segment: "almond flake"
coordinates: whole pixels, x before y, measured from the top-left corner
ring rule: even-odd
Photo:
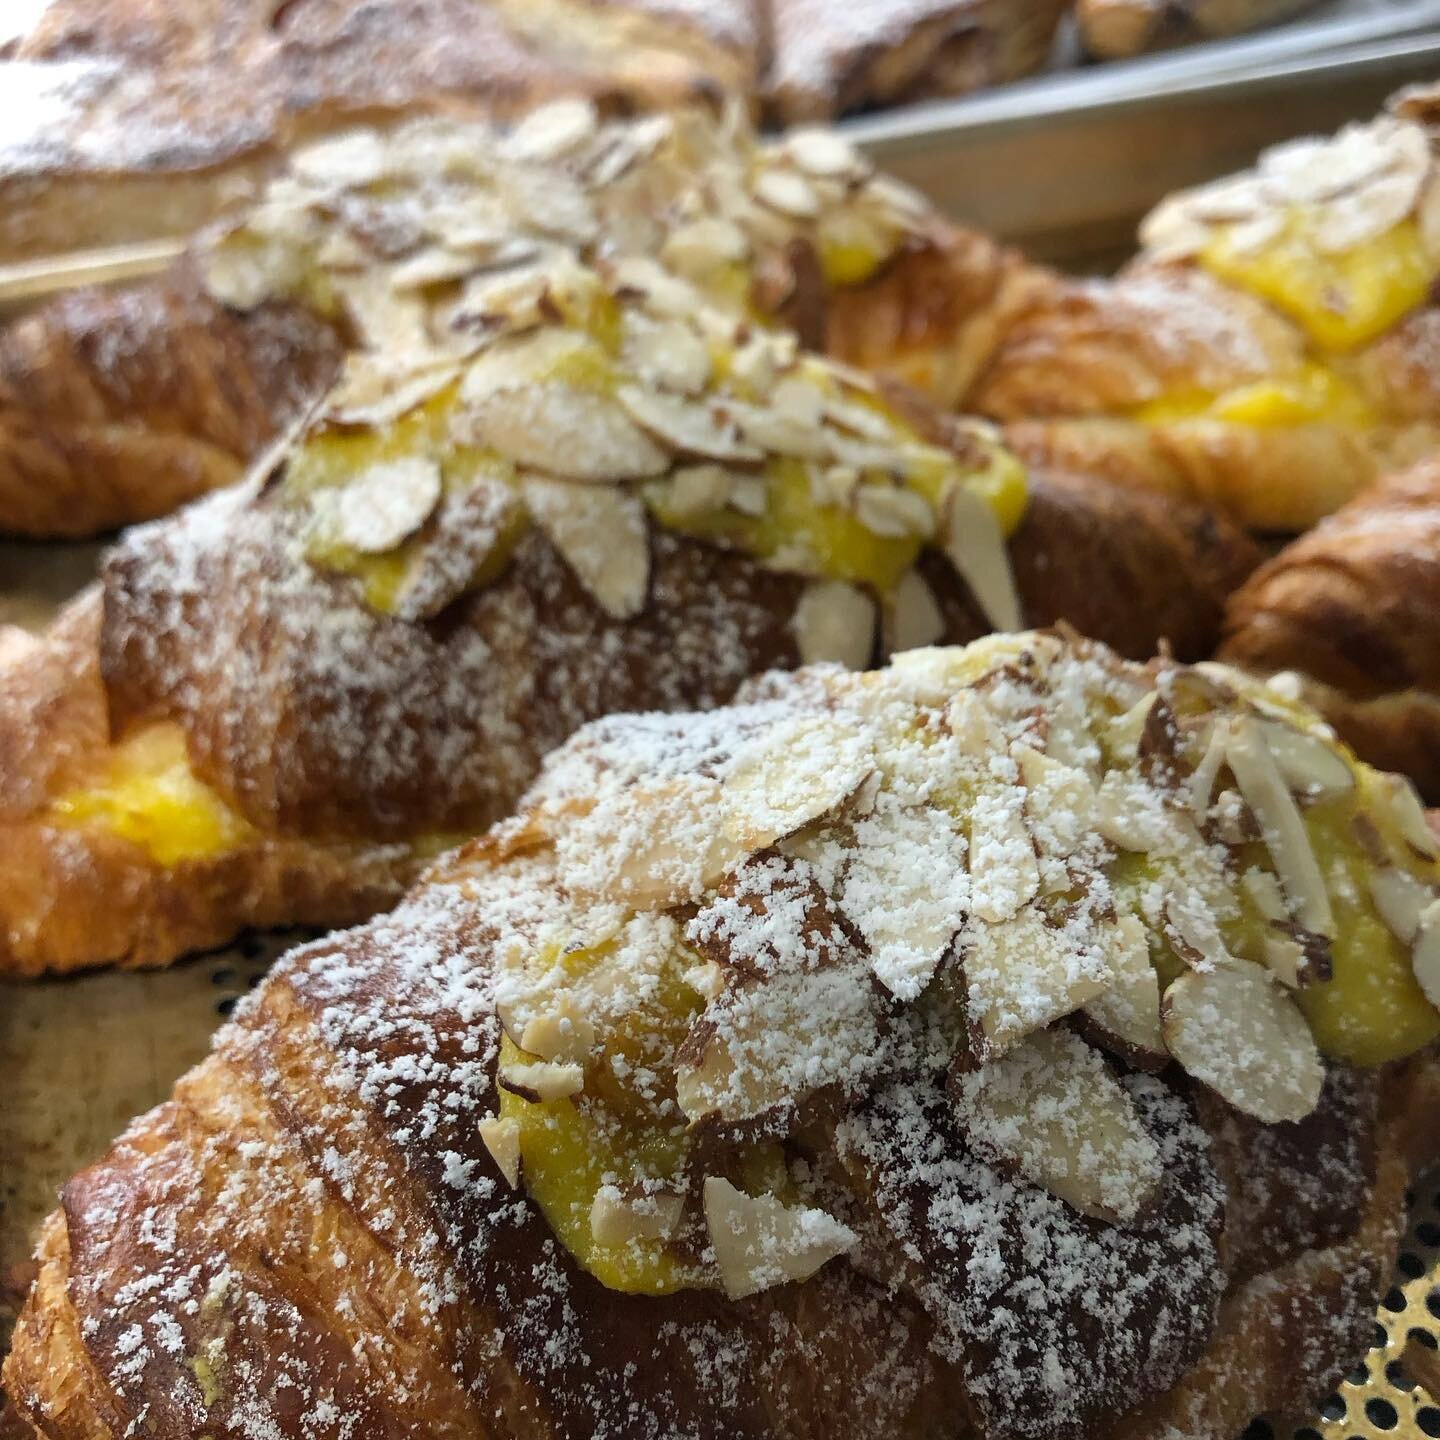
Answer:
[[[928,539],[935,529],[935,516],[929,502],[916,492],[879,484],[862,484],[854,493],[853,504],[856,517],[873,533],[883,537]]]
[[[292,152],[289,159],[289,168],[293,174],[310,183],[324,188],[357,189],[373,183],[387,173],[388,161],[385,144],[378,133],[369,129],[358,129],[303,145]]]
[[[203,256],[202,271],[205,288],[215,300],[232,309],[247,312],[272,299],[288,294],[303,276],[303,259],[298,251],[276,242],[257,244],[231,236],[223,238]]]
[[[482,1121],[479,1126],[480,1137],[489,1155],[512,1190],[519,1187],[521,1160],[520,1129],[518,1122],[512,1118],[503,1119],[492,1116]]]
[[[1148,931],[1137,915],[1122,915],[1115,921],[1105,951],[1113,973],[1112,985],[1083,1006],[1082,1016],[1087,1036],[1127,1061],[1141,1069],[1161,1069],[1169,1058],[1161,1026],[1159,978],[1150,959]]]
[[[1437,898],[1432,889],[1405,870],[1392,866],[1371,870],[1369,874],[1369,887],[1375,906],[1386,926],[1397,939],[1407,944],[1413,941],[1420,927],[1421,915]]]
[[[644,609],[649,593],[650,555],[648,526],[644,505],[634,495],[615,487],[528,478],[521,487],[525,502],[532,516],[606,613],[619,620],[631,619]]]
[[[536,1015],[525,1024],[518,1043],[522,1050],[545,1061],[567,1064],[582,1064],[593,1048],[596,1039],[594,1026],[580,1011],[573,996],[561,995],[553,1008],[543,1015]]]
[[[576,97],[555,100],[535,108],[512,130],[502,143],[503,153],[512,160],[551,162],[571,154],[598,132],[599,118],[594,104],[588,99]]]
[[[336,538],[342,543],[368,555],[389,552],[422,527],[439,502],[442,491],[441,469],[434,461],[417,458],[402,458],[375,464],[347,483],[339,493],[335,513]]]
[[[1333,936],[1334,918],[1324,880],[1301,815],[1270,750],[1259,721],[1243,716],[1232,727],[1227,742],[1226,757],[1247,806],[1257,819],[1278,877],[1300,924],[1319,935]]]
[[[843,582],[826,580],[811,583],[800,598],[791,621],[802,663],[809,664],[831,661],[853,670],[862,670],[870,664],[874,651],[876,614],[874,602],[864,591]]]
[[[664,508],[680,517],[689,517],[713,513],[724,508],[728,504],[736,478],[732,472],[717,464],[702,464],[679,468],[674,472],[664,490]]]
[[[853,722],[833,716],[800,715],[771,727],[741,750],[722,779],[726,804],[725,833],[746,851],[757,851],[838,809],[873,769],[873,753],[866,731]]]
[[[388,278],[393,289],[401,292],[419,290],[460,279],[474,271],[475,261],[472,255],[439,246],[433,246],[420,250],[391,268]]]
[[[1210,1087],[1229,1104],[1266,1124],[1300,1121],[1316,1108],[1326,1072],[1304,1016],[1278,983],[1256,964],[1241,960],[1207,971],[1186,971],[1167,988],[1161,1005],[1164,1033],[1169,1050],[1191,1076]]]
[[[763,171],[754,181],[754,194],[756,199],[771,209],[794,219],[809,220],[819,216],[821,203],[813,185],[802,176],[792,171],[771,168]]]
[[[1117,1224],[1131,1224],[1157,1198],[1164,1176],[1160,1153],[1129,1096],[1096,1050],[1068,1029],[1054,1028],[1035,1032],[1000,1058],[955,1079],[954,1098],[966,1138],[986,1160],[1051,1192],[1082,1213]]]
[[[1407,845],[1425,859],[1435,859],[1440,852],[1434,833],[1431,829],[1413,784],[1402,776],[1380,772],[1373,775],[1366,799],[1370,807],[1378,813],[1379,818],[1387,822]]]
[[[1030,828],[1043,853],[1063,859],[1071,855],[1092,830],[1096,791],[1090,777],[1082,770],[1025,744],[1013,749],[1025,788],[1025,809]]]
[[[798,167],[812,177],[829,178],[851,177],[863,173],[869,168],[867,163],[849,142],[833,131],[816,128],[802,128],[791,131],[783,140],[785,151]]]
[[[570,1097],[583,1090],[584,1074],[581,1065],[543,1062],[527,1063],[510,1062],[501,1065],[498,1072],[498,1082],[500,1086],[530,1103],[537,1104]]]
[[[693,329],[678,320],[655,319],[638,312],[628,312],[625,316],[623,354],[625,363],[645,385],[693,396],[702,393],[711,377],[712,365],[709,348]]]
[[[917,570],[909,569],[903,575],[888,599],[885,615],[885,638],[887,651],[894,652],[921,648],[935,645],[945,633],[944,617],[932,591]]]
[[[775,1196],[751,1197],[720,1177],[710,1176],[704,1181],[704,1206],[711,1244],[726,1296],[738,1300],[784,1283],[806,1280],[829,1261],[849,1252],[859,1241],[855,1233],[820,1209],[787,1206]]]
[[[989,623],[1002,634],[1023,629],[1022,612],[1002,528],[991,506],[963,484],[951,485],[943,504],[942,531],[944,553],[969,588]]]
[[[1440,1009],[1440,899],[1427,907],[1421,916],[1412,952],[1412,972],[1426,998],[1435,1008]]]
[[[619,388],[617,398],[631,418],[646,431],[681,454],[733,463],[758,462],[765,458],[764,451],[744,441],[733,424],[725,419],[710,406],[677,396],[663,394],[634,385]]]
[[[974,880],[973,913],[981,920],[993,923],[1012,919],[1039,891],[1039,872],[1034,842],[1023,820],[1024,792],[1017,788],[987,790],[976,796],[970,808],[969,867]]]
[[[669,233],[662,245],[661,258],[682,275],[698,280],[707,280],[724,267],[743,264],[750,256],[750,242],[744,231],[732,222],[716,216],[697,219],[681,225]]]
[[[1389,231],[1404,220],[1414,211],[1420,190],[1420,179],[1414,175],[1401,173],[1374,177],[1363,189],[1331,200],[1324,208],[1315,231],[1315,244],[1322,253],[1333,254],[1352,250]]]
[[[595,1195],[590,1214],[591,1233],[595,1243],[604,1246],[625,1246],[640,1242],[654,1242],[668,1240],[680,1226],[684,1208],[684,1197],[674,1193],[644,1193],[626,1196],[614,1185],[602,1185]]]
[[[598,233],[598,221],[588,196],[580,186],[561,171],[553,168],[521,168],[508,169],[498,180],[501,193],[520,221],[540,231],[580,245],[592,242]]]
[[[414,294],[400,294],[393,289],[384,273],[377,269],[367,269],[355,274],[336,277],[335,286],[353,326],[365,348],[393,357],[409,353],[426,353],[432,349],[425,302]]]
[[[442,360],[419,363],[400,357],[385,356],[361,351],[347,355],[340,379],[326,399],[325,419],[339,425],[381,427],[401,418],[437,394],[458,377],[460,370],[456,363]]]

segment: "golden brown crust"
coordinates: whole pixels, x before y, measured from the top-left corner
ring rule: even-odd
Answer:
[[[185,266],[160,279],[124,289],[75,291],[0,331],[0,527],[28,536],[81,537],[168,513],[190,498],[237,480],[247,462],[332,380],[340,363],[341,343],[331,325],[299,306],[276,301],[243,314],[225,308],[206,295]]]
[[[1368,758],[1411,775],[1430,798],[1440,794],[1440,641],[1435,629],[1440,599],[1440,467],[1434,460],[1382,481],[1268,561],[1229,601],[1222,656],[1260,671],[1296,670],[1316,682],[1315,699],[1350,742]]]
[[[780,125],[833,117],[858,110],[962,94],[1033,72],[1046,62],[1059,21],[1069,0],[860,0],[840,7],[820,0],[772,0],[773,58],[765,96],[770,114]]]
[[[1094,56],[1110,59],[1127,58],[1165,46],[1240,34],[1295,16],[1314,6],[1319,0],[1079,0],[1077,15],[1084,47]]]

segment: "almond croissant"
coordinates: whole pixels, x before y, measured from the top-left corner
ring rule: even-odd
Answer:
[[[505,815],[547,752],[584,722],[611,711],[719,704],[751,674],[823,658],[861,668],[890,650],[1066,618],[1142,656],[1167,635],[1185,655],[1209,650],[1224,597],[1257,558],[1241,534],[1210,516],[1075,476],[1026,476],[985,423],[938,416],[909,394],[797,349],[793,337],[708,305],[691,283],[640,260],[602,272],[560,256],[546,277],[544,315],[522,290],[469,356],[354,357],[321,411],[249,481],[127,536],[105,562],[99,596],[80,600],[49,642],[10,662],[0,694],[0,804],[9,864],[0,883],[4,967],[24,973],[104,962],[158,964],[247,923],[356,918],[405,881],[425,856]]]
[[[1047,276],[996,243],[944,223],[917,195],[879,175],[840,137],[813,131],[762,147],[735,112],[722,119],[700,110],[630,121],[606,120],[585,100],[543,106],[513,128],[431,118],[383,130],[360,129],[301,148],[251,208],[224,230],[204,235],[171,274],[128,290],[85,292],[46,305],[0,333],[0,530],[70,537],[165,513],[182,500],[230,481],[304,403],[324,393],[343,348],[389,352],[438,347],[461,351],[527,286],[537,304],[546,261],[561,252],[595,260],[627,255],[660,258],[703,287],[711,301],[778,319],[810,346],[918,385],[950,405],[969,388],[1015,310]]]
[[[1440,868],[1410,845],[1416,806],[1328,738],[1317,720],[1234,674],[1122,663],[1100,647],[1033,633],[909,655],[868,676],[828,668],[772,678],[751,703],[702,715],[612,717],[585,729],[556,755],[514,819],[441,862],[395,913],[287,956],[219,1034],[213,1055],[64,1189],[3,1377],[21,1418],[51,1440],[123,1436],[307,1437],[474,1434],[508,1437],[927,1437],[1226,1440],[1256,1412],[1311,1404],[1365,1349],[1399,1234],[1410,1153],[1433,1162],[1433,1053],[1405,1061],[1440,1031],[1429,929],[1409,943],[1385,927],[1364,884],[1326,888],[1335,865],[1398,875],[1433,896]],[[1257,843],[1228,796],[1295,823]],[[1336,818],[1363,816],[1380,839],[1376,857]]]

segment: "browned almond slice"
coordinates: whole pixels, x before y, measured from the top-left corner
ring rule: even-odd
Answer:
[[[836,810],[874,769],[874,758],[868,733],[854,722],[827,715],[801,715],[768,729],[742,749],[723,779],[726,807],[725,832],[747,851],[757,851]]]
[[[1296,918],[1307,929],[1326,936],[1334,934],[1334,919],[1326,886],[1303,819],[1267,743],[1259,722],[1248,716],[1235,721],[1227,738],[1226,756],[1244,801],[1259,823],[1261,834]]]
[[[639,1241],[657,1241],[669,1239],[678,1228],[683,1214],[684,1196],[668,1192],[626,1194],[617,1185],[603,1185],[597,1192],[591,1207],[590,1220],[592,1236],[597,1244],[608,1246],[626,1245]]]
[[[1107,959],[1093,946],[1077,946],[1064,930],[1052,924],[1035,906],[1027,906],[1011,919],[995,924],[973,926],[973,934],[967,934],[962,958],[967,992],[967,1014],[978,1031],[980,1058],[994,1058],[1031,1033],[1076,1010],[1107,990],[1112,978]]]
[[[969,587],[990,624],[999,632],[1013,632],[1023,629],[1023,618],[1003,532],[991,505],[962,484],[951,486],[942,514],[943,552]]]
[[[735,425],[710,406],[679,396],[664,394],[638,386],[629,385],[619,388],[617,398],[631,418],[648,433],[676,451],[689,456],[735,463],[757,462],[764,459],[766,452],[744,440]]]
[[[945,629],[944,618],[932,591],[917,571],[912,569],[904,574],[889,597],[884,619],[886,649],[891,653],[931,646],[943,637]]]
[[[1374,776],[1367,798],[1379,819],[1388,823],[1408,846],[1425,858],[1436,858],[1440,850],[1413,784],[1407,779],[1399,775],[1380,773]]]
[[[1265,939],[1264,952],[1266,967],[1281,984],[1292,990],[1330,979],[1333,972],[1333,963],[1328,940],[1287,921],[1272,923],[1271,932]]]
[[[443,489],[440,467],[433,461],[419,458],[402,458],[375,464],[350,481],[338,494],[335,512],[335,537],[342,543],[369,555],[389,552],[422,527],[437,506]]]
[[[1099,1044],[1139,1068],[1150,1070],[1162,1068],[1169,1060],[1161,1025],[1159,980],[1150,958],[1147,928],[1137,915],[1122,915],[1114,923],[1106,953],[1114,977],[1110,986],[1082,1007],[1080,1022],[1085,1033]]]
[[[1016,786],[986,791],[976,796],[970,808],[969,868],[972,878],[972,911],[978,919],[993,923],[1010,919],[1037,894],[1039,886],[1039,870],[1034,841],[1024,821],[1025,792]]]
[[[1277,720],[1263,719],[1259,722],[1271,754],[1290,787],[1300,795],[1313,799],[1326,798],[1349,792],[1355,785],[1354,772],[1339,752],[1322,738]]]
[[[849,1252],[859,1240],[853,1231],[822,1210],[800,1206],[790,1207],[774,1196],[751,1197],[722,1178],[711,1176],[704,1181],[704,1209],[712,1248],[725,1292],[732,1299],[744,1298],[783,1283],[804,1281],[829,1261]]]
[[[643,611],[649,592],[650,553],[647,517],[643,503],[635,496],[617,487],[528,479],[522,487],[525,503],[532,516],[606,613],[617,619],[629,619]]]
[[[955,1078],[952,1094],[967,1138],[984,1157],[1056,1195],[1084,1214],[1116,1223],[1130,1223],[1155,1199],[1164,1176],[1158,1147],[1141,1121],[1133,1103],[1097,1051],[1068,1029],[1052,1028],[1033,1033],[1000,1058]]]
[[[1391,866],[1373,870],[1369,873],[1369,886],[1376,908],[1387,927],[1398,939],[1407,944],[1413,941],[1419,928],[1421,915],[1437,897],[1431,888],[1406,871]]]
[[[1119,762],[1128,762],[1137,758],[1142,737],[1145,733],[1151,710],[1159,699],[1158,692],[1150,691],[1122,713],[1107,723],[1104,732],[1107,746]]]
[[[509,1186],[513,1189],[519,1186],[521,1161],[520,1132],[518,1121],[493,1116],[481,1121],[479,1128],[481,1138],[489,1154]]]
[[[1205,1084],[1234,1107],[1267,1124],[1298,1121],[1314,1111],[1324,1079],[1325,1069],[1304,1016],[1278,983],[1258,965],[1236,959],[1228,965],[1205,971],[1187,971],[1168,986],[1162,1001],[1162,1020],[1167,1048],[1191,1076]]]
[[[831,661],[854,670],[864,669],[870,662],[874,650],[876,614],[875,604],[866,592],[840,581],[825,580],[812,583],[801,596],[791,622],[802,663],[809,664]]]
[[[501,1066],[498,1075],[498,1082],[501,1087],[532,1103],[541,1103],[574,1095],[583,1090],[584,1074],[581,1065],[570,1063],[535,1062],[531,1063],[508,1063]]]
[[[1412,969],[1421,990],[1433,1006],[1440,1010],[1440,901],[1435,901],[1421,915],[1412,952]]]

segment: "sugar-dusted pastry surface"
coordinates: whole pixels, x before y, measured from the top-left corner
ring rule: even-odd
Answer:
[[[1410,1068],[1352,1068],[1424,1048],[1436,1034],[1437,859],[1412,793],[1357,764],[1302,707],[1224,668],[1126,664],[1094,644],[1035,633],[912,653],[866,676],[823,667],[757,681],[744,704],[703,714],[614,716],[585,729],[554,757],[514,818],[440,863],[392,916],[292,952],[221,1032],[214,1055],[65,1190],[4,1378],[23,1416],[50,1437],[121,1435],[142,1416],[155,1433],[260,1436],[485,1432],[501,1436],[1095,1436],[1227,1435],[1256,1409],[1303,1404],[1361,1351],[1400,1221],[1408,1153],[1434,1151],[1411,1111]]]
[[[1440,414],[1428,376],[1433,320],[1432,286],[1440,270],[1435,133],[1425,112],[1403,104],[1397,112],[1324,138],[1301,139],[1265,152],[1252,170],[1170,198],[1144,221],[1141,256],[1112,280],[1082,282],[1035,295],[1030,309],[1011,330],[971,403],[1011,424],[1011,441],[1031,460],[1074,464],[1125,482],[1208,499],[1258,530],[1301,531],[1348,500],[1378,475],[1434,450]]]

